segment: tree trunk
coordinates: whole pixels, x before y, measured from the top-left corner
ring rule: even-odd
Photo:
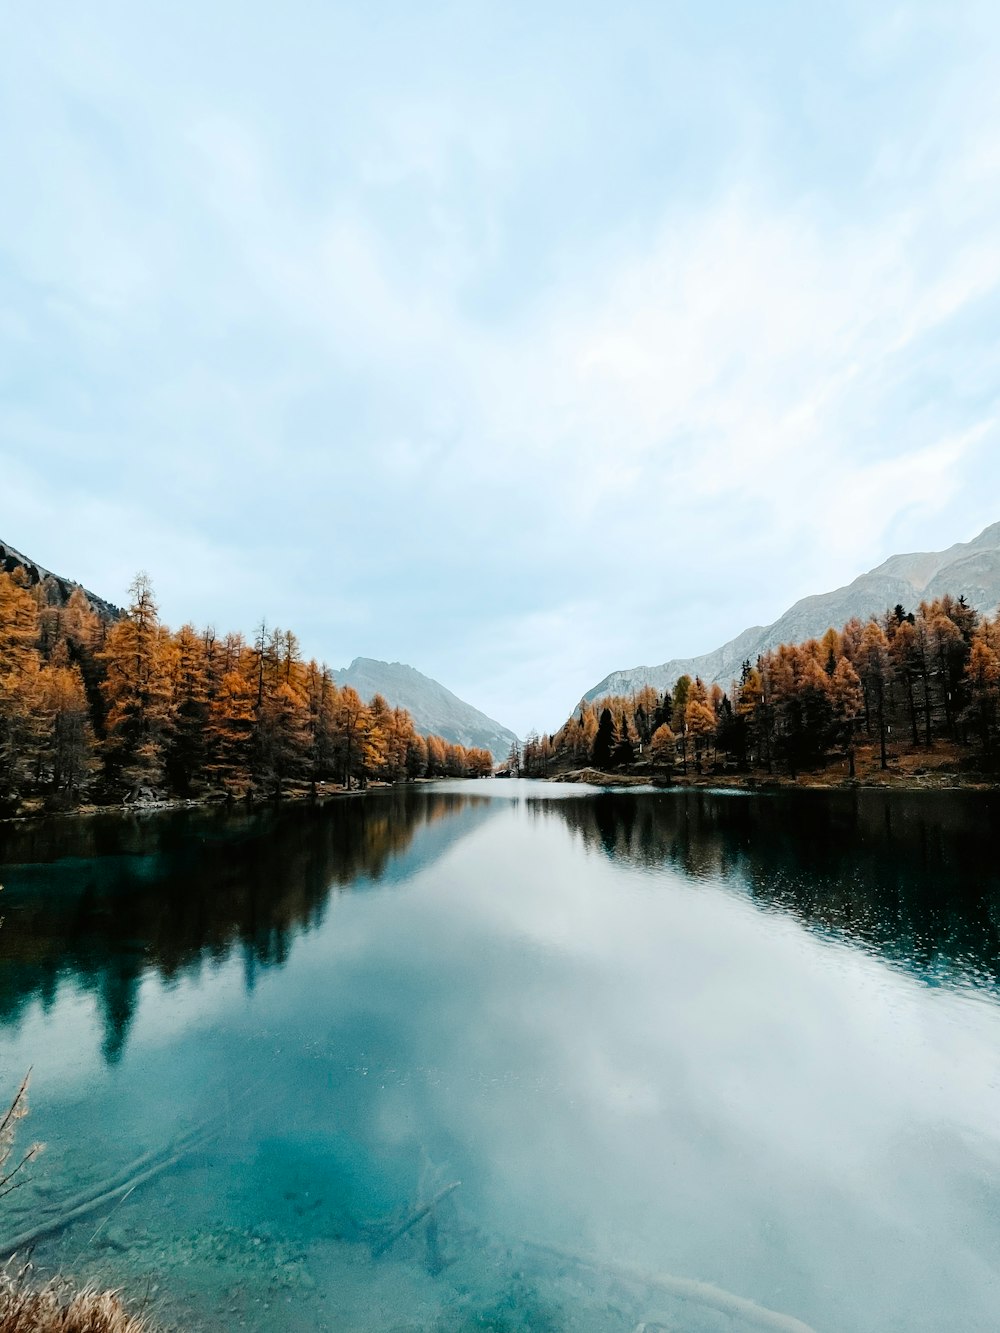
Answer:
[[[888,766],[887,758],[886,739],[885,706],[885,691],[884,684],[880,681],[878,687],[878,713],[880,744],[880,764],[882,770],[886,770]]]
[[[911,724],[912,735],[912,739],[914,746],[919,745],[919,740],[916,709],[913,686],[913,680],[911,671],[907,667],[906,674],[906,680],[908,701]]]

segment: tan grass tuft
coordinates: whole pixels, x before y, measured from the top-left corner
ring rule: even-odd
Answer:
[[[130,1315],[121,1304],[117,1292],[87,1288],[74,1293],[65,1281],[57,1280],[38,1288],[31,1286],[27,1267],[13,1274],[7,1269],[0,1273],[0,1333],[151,1333],[151,1327],[144,1318]]]

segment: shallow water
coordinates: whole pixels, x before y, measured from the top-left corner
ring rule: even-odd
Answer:
[[[31,1114],[21,1134],[48,1144],[26,1187],[0,1203],[0,1236],[14,1235],[66,1199],[202,1121],[210,1137],[170,1169],[36,1249],[35,1262],[126,1286],[166,1325],[190,1329],[626,1329],[726,1330],[767,1326],[764,1314],[658,1281],[664,1274],[697,1281],[823,1332],[1000,1328],[1000,874],[995,847],[997,800],[973,793],[610,793],[524,782],[472,782],[250,814],[200,811],[123,819],[102,817],[0,829],[0,1092],[33,1065]]]

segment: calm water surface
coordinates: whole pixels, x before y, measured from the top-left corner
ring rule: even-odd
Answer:
[[[526,782],[479,782],[370,795],[316,809],[89,819],[0,829],[0,1094],[33,1065],[32,1110],[22,1135],[47,1142],[29,1185],[0,1204],[0,1239],[190,1128],[204,1124],[207,1137],[173,1168],[35,1249],[36,1264],[99,1277],[147,1298],[161,1324],[194,1329],[521,1330],[737,1330],[769,1326],[752,1307],[725,1310],[660,1278],[691,1278],[824,1332],[1000,1329],[1000,881],[995,798],[972,794],[819,794],[605,793]]]

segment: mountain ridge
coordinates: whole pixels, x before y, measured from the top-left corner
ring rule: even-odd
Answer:
[[[348,667],[333,672],[333,678],[338,685],[351,685],[368,703],[376,693],[382,694],[391,705],[407,708],[418,731],[425,735],[436,734],[447,740],[466,746],[488,749],[498,761],[505,758],[517,737],[513,732],[457,696],[440,683],[407,664],[357,656]]]
[[[820,636],[832,625],[838,628],[854,615],[862,619],[881,614],[900,602],[909,609],[914,601],[927,600],[949,593],[962,596],[979,611],[992,612],[1000,602],[1000,522],[995,522],[968,542],[958,542],[940,552],[897,553],[840,588],[799,599],[770,625],[749,627],[717,649],[694,657],[669,660],[655,666],[641,666],[613,671],[581,697],[581,704],[612,694],[627,694],[647,684],[660,691],[673,686],[681,675],[700,676],[707,684],[718,683],[726,688],[739,674],[743,662],[785,643],[794,643]]]
[[[77,582],[55,574],[37,562],[30,559],[8,543],[0,541],[0,569],[10,574],[19,566],[23,568],[32,586],[41,585],[50,606],[65,606],[74,590],[79,589],[84,593],[92,609],[105,620],[113,621],[121,618],[123,612],[120,608],[95,594]]]
[[[445,740],[471,748],[488,749],[496,760],[506,759],[516,734],[460,698],[440,683],[405,663],[389,663],[366,657],[356,657],[348,667],[332,673],[337,684],[353,686],[368,703],[376,693],[382,694],[392,706],[405,708],[412,716],[416,729],[423,735],[436,734]],[[117,620],[124,614],[120,608],[91,592],[75,581],[57,575],[6,542],[0,542],[0,569],[10,573],[19,566],[23,568],[32,586],[42,586],[48,605],[65,606],[75,589],[80,588],[95,612],[107,621]]]

